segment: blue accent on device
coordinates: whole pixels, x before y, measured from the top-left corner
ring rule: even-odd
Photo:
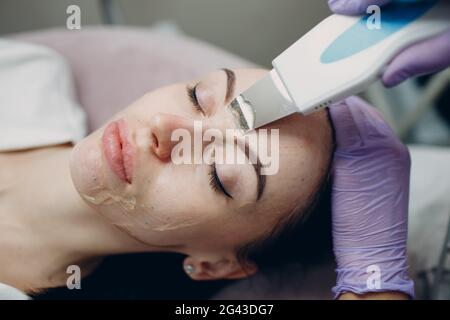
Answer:
[[[347,58],[373,46],[406,26],[422,16],[436,4],[439,0],[425,0],[416,2],[406,1],[395,1],[381,9],[381,29],[369,29],[368,24],[372,23],[368,19],[373,19],[372,15],[368,14],[334,40],[323,53],[320,58],[321,63],[328,64]]]

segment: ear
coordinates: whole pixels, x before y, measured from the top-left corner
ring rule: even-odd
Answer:
[[[224,258],[224,257],[213,259],[205,257],[195,257],[189,256],[183,261],[184,270],[189,271],[188,275],[194,280],[208,280],[231,279],[238,279],[250,276],[256,273],[258,269],[256,264],[249,262],[243,267],[235,258]]]

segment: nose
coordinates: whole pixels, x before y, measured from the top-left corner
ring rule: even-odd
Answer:
[[[151,150],[160,160],[166,161],[170,159],[172,150],[179,141],[178,140],[172,141],[171,136],[176,129],[184,129],[188,131],[190,136],[193,137],[194,131],[194,120],[188,118],[176,115],[159,113],[153,116],[150,126],[152,137]]]

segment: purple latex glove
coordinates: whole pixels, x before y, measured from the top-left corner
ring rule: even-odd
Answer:
[[[399,140],[391,129],[375,109],[358,97],[351,97],[329,108],[336,135],[336,150],[334,156],[332,171],[333,176],[332,201],[333,248],[337,264],[337,283],[333,290],[336,299],[342,292],[352,292],[357,294],[392,291],[401,292],[414,297],[413,281],[408,277],[406,248],[407,240],[407,225],[409,190],[410,159],[408,150]]]
[[[437,72],[450,66],[450,29],[437,36],[415,44],[409,47],[396,56],[390,63],[383,75],[382,80],[385,86],[392,87],[397,85],[410,77]],[[339,14],[352,15],[364,14],[368,6],[373,5],[383,6],[392,0],[328,0],[329,8],[334,12]]]

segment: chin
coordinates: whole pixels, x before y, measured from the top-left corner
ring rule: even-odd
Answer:
[[[104,188],[104,168],[102,155],[101,151],[100,140],[96,139],[94,135],[90,135],[76,144],[72,151],[70,159],[70,169],[72,180],[76,189],[81,195],[92,196],[100,190]]]

